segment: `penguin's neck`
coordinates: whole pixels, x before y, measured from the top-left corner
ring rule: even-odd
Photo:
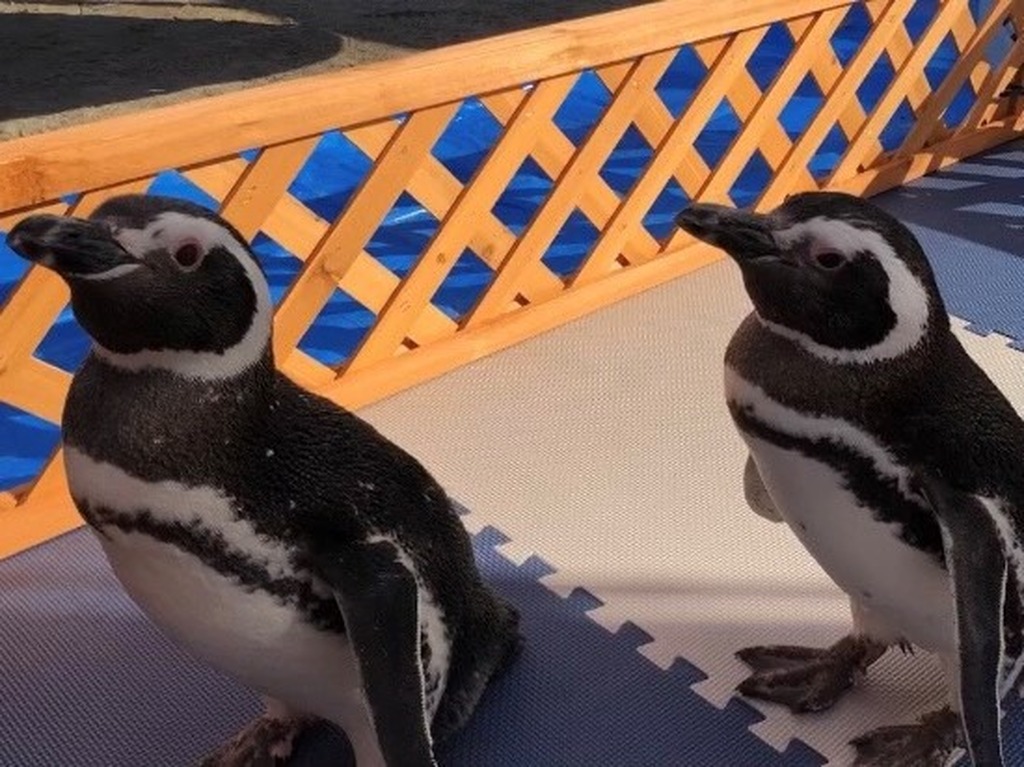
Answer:
[[[99,355],[91,354],[74,377],[65,407],[62,426],[64,442],[77,447],[97,459],[117,462],[118,457],[127,453],[167,463],[201,459],[204,452],[238,449],[266,429],[273,412],[276,386],[276,375],[270,345],[260,361],[234,376],[210,380],[194,380],[160,369],[129,371],[110,364]]]
[[[944,345],[938,332],[929,333],[916,348],[898,357],[877,362],[850,364],[832,362],[810,352],[794,341],[772,331],[751,314],[744,321],[736,332],[726,351],[726,365],[745,379],[765,390],[773,399],[803,412],[838,413],[852,416],[858,413],[869,413],[911,394],[919,381],[944,353]]]

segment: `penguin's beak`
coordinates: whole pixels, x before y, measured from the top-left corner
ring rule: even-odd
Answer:
[[[47,267],[64,277],[93,280],[110,278],[138,268],[142,264],[119,244],[108,227],[100,223],[83,219],[45,214],[36,214],[23,219],[9,231],[6,240],[9,247],[28,261]]]
[[[779,248],[773,236],[769,218],[764,215],[716,204],[706,203],[694,203],[677,215],[675,222],[679,227],[696,238],[725,251],[738,262],[749,263],[765,260],[777,260],[780,255]]]

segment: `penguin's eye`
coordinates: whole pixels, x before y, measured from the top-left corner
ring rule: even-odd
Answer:
[[[173,257],[178,266],[185,270],[190,270],[196,267],[200,260],[202,253],[199,245],[194,242],[188,242],[179,246],[173,253]]]
[[[822,268],[828,270],[832,270],[837,268],[845,262],[845,258],[840,253],[833,251],[823,251],[814,255],[814,258],[817,265]]]

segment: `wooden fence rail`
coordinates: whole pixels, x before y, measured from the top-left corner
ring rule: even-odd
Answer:
[[[1024,63],[1024,42],[1013,42],[993,57],[992,44],[1024,21],[1021,0],[995,0],[981,5],[970,0],[937,0],[924,20],[915,0],[742,0],[726,2],[666,1],[330,74],[286,82],[0,143],[0,232],[31,211],[86,214],[111,195],[148,190],[169,171],[209,196],[247,238],[270,240],[299,262],[275,308],[275,351],[279,366],[296,380],[351,407],[360,406],[707,264],[719,256],[669,227],[650,225],[650,213],[671,186],[678,200],[737,201],[737,183],[756,165],[765,175],[748,202],[768,209],[796,190],[828,188],[870,195],[1015,137],[1024,123],[1015,99],[1005,95]],[[40,359],[38,349],[67,307],[67,289],[48,272],[33,267],[10,289],[0,314],[0,403],[57,424],[72,371]],[[0,493],[0,558],[79,525],[66,493],[59,454],[54,453],[29,484]],[[327,135],[338,136],[365,156],[368,168],[340,210],[327,215],[294,187]],[[304,349],[302,340],[339,291],[374,318],[341,362],[325,360]],[[397,268],[371,246],[390,212],[408,197],[437,223],[406,269]],[[437,156],[436,146],[471,101],[499,128],[464,179]],[[515,227],[496,213],[500,202],[528,161],[550,180],[523,224]],[[452,312],[435,298],[466,251],[485,266],[487,277],[468,309]],[[573,135],[558,124],[564,108],[585,79],[608,95],[590,125]],[[587,221],[595,236],[569,270],[556,268],[546,256],[570,220]],[[629,134],[639,136],[647,152],[627,185],[612,182],[606,168]],[[705,132],[729,113],[739,126],[716,158],[701,149]],[[770,78],[754,65],[769,39],[785,39],[788,52]],[[686,102],[669,104],[664,93],[684,57],[701,76],[677,88]],[[889,74],[868,106],[862,91],[882,66]],[[802,98],[817,101],[795,128],[787,110]],[[840,147],[823,166],[821,156],[828,141]],[[859,17],[864,34],[849,37]]]

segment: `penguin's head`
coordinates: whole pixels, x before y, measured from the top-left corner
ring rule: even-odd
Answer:
[[[156,369],[191,378],[219,379],[237,375],[263,359],[269,351],[272,306],[265,276],[245,241],[232,226],[211,211],[184,200],[148,195],[125,195],[106,200],[88,219],[40,214],[22,219],[7,235],[7,244],[18,254],[57,273],[69,285],[74,316],[94,342],[94,352],[113,365],[130,370]]]
[[[837,363],[867,363],[897,358],[917,348],[930,333],[941,328],[946,316],[932,270],[916,238],[907,227],[879,207],[859,197],[842,193],[810,192],[792,196],[772,212],[762,214],[711,204],[693,204],[678,215],[676,224],[695,237],[723,250],[739,265],[747,292],[762,324],[818,356]]]

